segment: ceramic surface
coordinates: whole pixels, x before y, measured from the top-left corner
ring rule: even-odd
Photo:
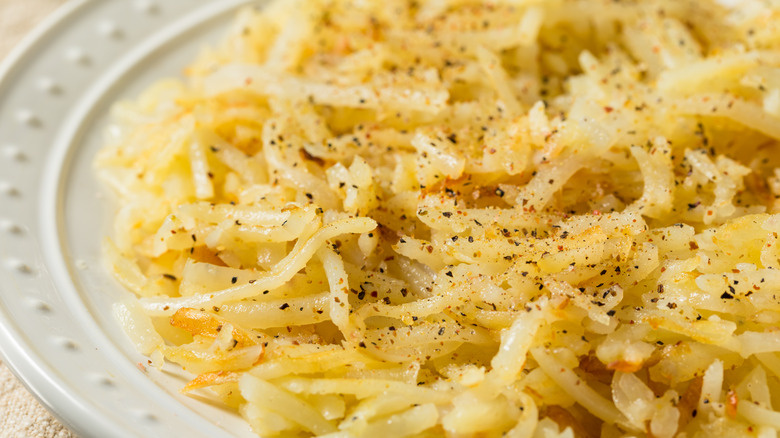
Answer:
[[[0,68],[0,347],[5,361],[35,396],[72,430],[83,437],[253,437],[247,425],[235,413],[177,392],[188,379],[172,365],[160,371],[148,366],[147,359],[137,353],[111,315],[111,305],[128,293],[104,270],[99,251],[101,239],[111,233],[112,197],[95,179],[91,162],[101,145],[112,103],[119,99],[132,97],[160,78],[178,76],[206,42],[217,42],[239,7],[257,3],[246,0],[125,0],[83,1],[69,2],[27,38]]]

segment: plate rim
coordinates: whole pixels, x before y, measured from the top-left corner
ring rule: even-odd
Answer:
[[[100,431],[107,436],[118,431],[107,427],[101,422],[97,425],[92,423],[90,428],[84,428],[83,421],[78,421],[73,417],[84,418],[83,416],[65,415],[62,408],[64,401],[72,397],[65,389],[62,380],[54,377],[48,364],[36,359],[34,354],[20,341],[25,335],[18,330],[7,315],[8,309],[0,305],[0,358],[21,385],[56,419],[72,432],[80,436],[92,432],[98,432],[93,427],[98,426]],[[57,7],[20,40],[0,63],[0,87],[14,76],[38,45],[43,44],[56,30],[58,26],[62,25],[89,4],[89,0],[68,0]],[[73,405],[83,409],[82,403],[74,403]],[[40,390],[45,385],[46,391]]]
[[[28,205],[16,206],[21,210],[32,210],[36,223],[29,232],[34,254],[40,258],[34,265],[33,286],[41,287],[40,282],[51,283],[54,295],[65,302],[64,312],[76,331],[93,344],[94,335],[86,333],[87,329],[99,325],[92,315],[87,302],[81,311],[75,313],[71,304],[73,297],[63,295],[54,274],[59,267],[51,264],[52,257],[62,257],[68,254],[68,240],[62,228],[67,221],[63,217],[41,218],[48,211],[62,211],[63,198],[51,194],[51,185],[65,182],[72,170],[66,160],[60,163],[54,178],[45,174],[52,171],[52,155],[65,144],[84,133],[84,123],[92,124],[93,107],[85,108],[85,104],[102,84],[105,91],[116,87],[109,77],[122,79],[120,64],[128,64],[125,71],[136,68],[134,63],[127,63],[127,58],[144,59],[170,42],[171,38],[159,38],[173,35],[173,39],[180,38],[196,26],[244,5],[264,3],[254,0],[202,1],[185,3],[190,9],[132,41],[131,45],[120,50],[117,57],[97,71],[93,81],[77,90],[71,108],[48,127],[56,138],[45,143],[40,162],[31,173],[29,181],[34,181],[37,187],[29,193]],[[14,307],[0,303],[0,357],[22,386],[55,418],[77,436],[92,437],[123,437],[146,436],[140,427],[122,427],[112,415],[100,415],[100,403],[78,387],[46,352],[53,347],[37,341],[21,326]],[[10,86],[19,81],[20,75],[33,68],[40,51],[48,50],[60,31],[66,32],[94,8],[106,3],[89,0],[68,0],[46,17],[11,50],[6,58],[0,62],[0,107],[8,116],[13,116],[9,102]],[[11,294],[22,292],[12,272],[0,272],[0,279],[9,281],[2,291]],[[53,232],[57,239],[51,248],[57,251],[57,255],[41,254],[44,249],[42,241]],[[80,312],[92,317],[88,325],[73,323]],[[75,153],[72,145],[59,152],[68,158]],[[61,260],[58,264],[70,272],[73,261]],[[78,289],[74,275],[69,275],[67,288],[74,287]],[[58,138],[62,133],[71,131],[77,136],[65,140]],[[7,258],[9,251],[0,247],[0,258]],[[205,418],[206,422],[226,433],[231,433]],[[90,102],[99,105],[104,98],[99,95]],[[154,4],[153,2],[134,1],[135,6]],[[137,424],[132,418],[127,418],[127,424]],[[56,204],[47,205],[52,195]],[[106,341],[112,343],[110,337],[103,335]],[[80,108],[83,118],[77,118]],[[64,187],[59,187],[54,191],[61,192]],[[175,26],[179,31],[170,31]]]

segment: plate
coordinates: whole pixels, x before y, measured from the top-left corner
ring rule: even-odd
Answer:
[[[237,9],[248,4],[249,0],[167,0],[95,1],[83,0],[68,3],[33,32],[0,67],[0,349],[7,364],[37,398],[76,434],[86,437],[253,437],[246,423],[235,414],[211,403],[177,393],[188,379],[173,366],[157,370],[147,365],[147,359],[137,353],[111,315],[111,305],[128,293],[104,270],[99,249],[103,236],[111,234],[112,200],[93,176],[92,160],[102,143],[112,102],[135,95],[160,78],[178,76],[205,43],[218,41]]]

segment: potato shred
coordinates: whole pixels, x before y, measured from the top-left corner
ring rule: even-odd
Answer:
[[[112,239],[105,239],[104,254],[113,275],[136,296],[114,306],[133,343],[158,366],[171,361],[194,375],[182,391],[208,394],[240,412],[259,435],[353,437],[449,436],[520,437],[777,437],[780,419],[780,143],[780,9],[774,1],[451,0],[287,0],[241,11],[222,43],[204,51],[179,80],[160,81],[135,100],[115,104],[105,146],[96,158],[96,171],[119,199]]]

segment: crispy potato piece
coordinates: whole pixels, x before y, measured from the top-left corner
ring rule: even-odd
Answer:
[[[171,325],[178,327],[187,331],[194,335],[199,335],[212,338],[216,338],[221,329],[229,322],[223,318],[217,316],[206,312],[191,308],[180,308],[170,319]],[[258,345],[257,338],[249,333],[231,324],[233,328],[232,333],[233,338],[237,341],[236,347],[252,345]]]
[[[180,390],[181,393],[186,393],[196,389],[233,382],[237,383],[240,376],[239,373],[228,371],[218,371],[216,372],[210,372],[201,374],[191,381]]]
[[[585,438],[593,438],[594,436],[591,432],[586,429],[580,420],[575,417],[570,411],[557,405],[551,405],[546,407],[545,413],[547,417],[556,422],[562,430],[570,426],[576,437]]]
[[[595,355],[588,355],[581,358],[579,364],[579,368],[596,378],[600,382],[608,385],[611,384],[615,370],[607,368],[607,366],[600,361]]]
[[[182,368],[196,374],[200,374],[221,371],[231,371],[246,370],[262,361],[265,354],[265,348],[263,344],[245,346],[238,349],[231,345],[228,350],[218,349],[211,349],[212,341],[205,337],[200,337],[185,346],[175,347],[164,347],[164,355],[167,360],[180,364]]]
[[[702,388],[702,377],[700,376],[692,380],[684,394],[682,396],[677,406],[680,411],[680,416],[678,430],[683,430],[688,423],[694,418],[694,412],[698,404]]]

